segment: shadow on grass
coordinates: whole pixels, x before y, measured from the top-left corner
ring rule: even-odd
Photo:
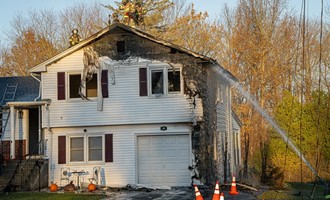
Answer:
[[[64,193],[59,193],[39,192],[17,192],[13,193],[1,194],[0,197],[1,200],[37,200],[86,200],[99,200],[106,197],[106,195],[98,194],[88,194]]]
[[[314,184],[312,183],[288,182],[290,183],[286,183],[285,188],[282,190],[271,190],[271,189],[258,196],[259,199],[279,199],[296,200],[307,199],[305,200],[312,199],[309,197],[311,197],[313,189]],[[325,186],[318,184],[315,186],[314,199],[314,200],[319,199],[324,199],[323,191]]]

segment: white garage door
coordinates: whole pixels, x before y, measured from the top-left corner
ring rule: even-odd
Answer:
[[[188,167],[190,164],[190,142],[189,135],[163,135],[161,136],[139,136],[137,140],[138,140],[138,183],[143,184],[147,184],[167,186],[189,186],[191,182],[190,173]]]

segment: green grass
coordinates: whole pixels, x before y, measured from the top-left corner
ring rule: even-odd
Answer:
[[[1,194],[0,197],[1,200],[51,200],[99,200],[106,197],[106,195],[98,194],[86,194],[66,193],[59,193],[39,192],[14,192],[16,193]]]
[[[263,193],[263,194],[257,197],[260,199],[277,199],[296,200],[300,200],[304,199],[306,200],[310,199],[310,196],[312,192],[313,187],[313,183],[294,183],[290,182],[292,183],[287,183],[287,186],[282,190],[269,190]],[[316,189],[314,195],[314,199],[324,199],[323,192],[324,187],[319,185],[316,185]],[[297,194],[300,192],[300,195]]]

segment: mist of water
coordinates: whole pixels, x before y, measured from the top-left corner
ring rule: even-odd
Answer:
[[[316,171],[310,164],[306,159],[299,149],[296,147],[288,137],[284,130],[279,126],[267,112],[263,109],[261,107],[253,97],[246,91],[243,88],[239,83],[232,79],[231,75],[226,71],[222,68],[218,66],[213,67],[213,68],[216,73],[225,79],[241,93],[254,107],[270,125],[274,126],[273,127],[282,138],[292,149],[307,166],[309,167],[316,177],[318,177],[318,175]]]

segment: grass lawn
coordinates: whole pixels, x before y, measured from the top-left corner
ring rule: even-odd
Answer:
[[[86,194],[66,193],[59,193],[39,192],[14,192],[16,193],[0,194],[0,199],[3,200],[53,200],[99,200],[106,197],[106,195],[98,194]]]
[[[263,193],[263,194],[257,197],[260,199],[282,199],[293,200],[310,199],[310,196],[312,192],[313,187],[313,183],[294,183],[290,182],[292,183],[287,183],[287,186],[282,190],[269,190]],[[316,185],[316,189],[314,195],[314,199],[324,199],[323,191],[324,187],[320,185]]]

